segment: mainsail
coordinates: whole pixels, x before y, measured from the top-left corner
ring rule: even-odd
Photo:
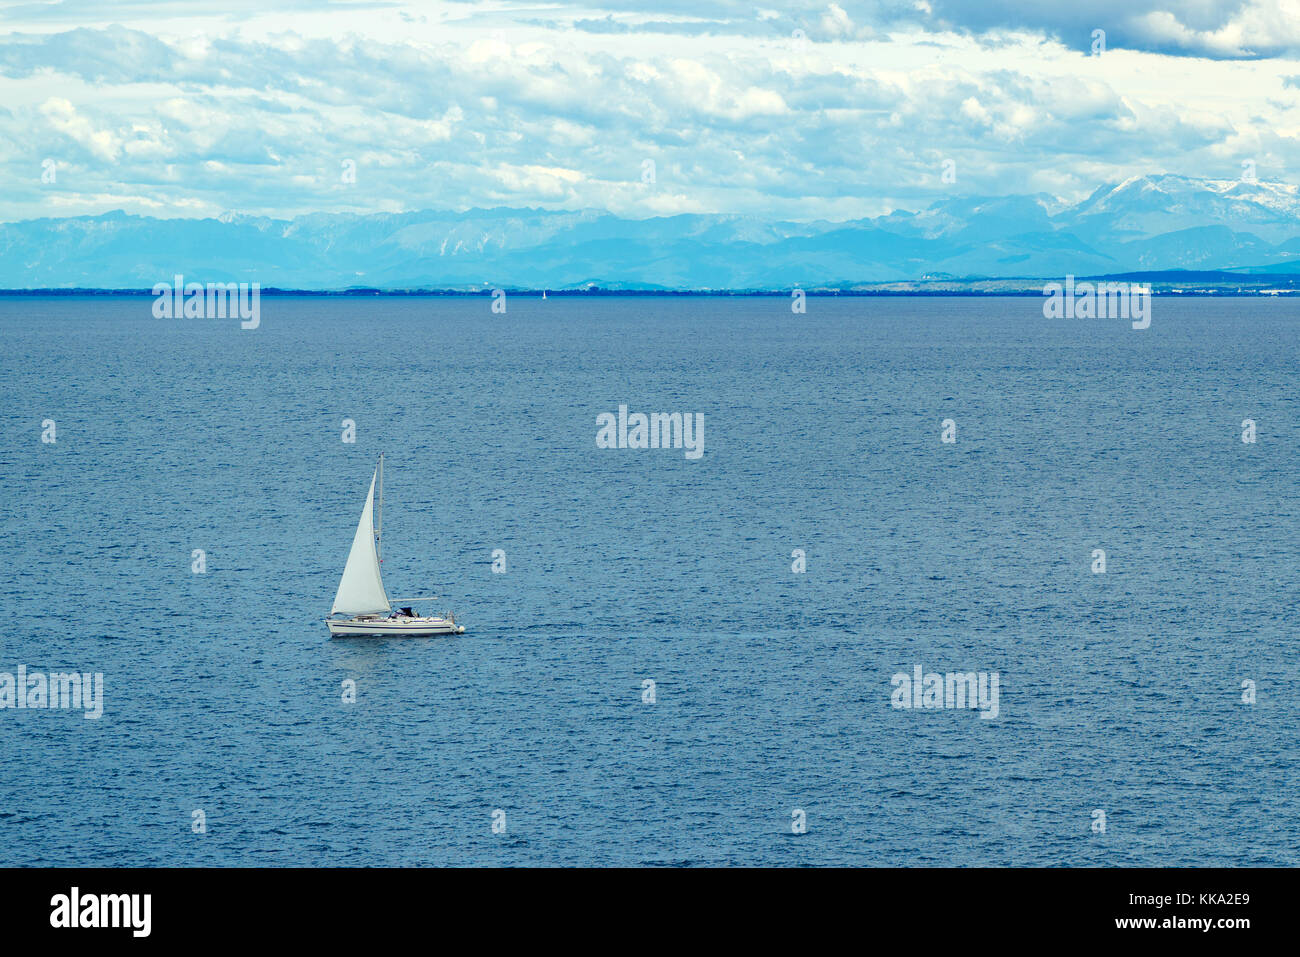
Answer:
[[[352,615],[389,613],[391,607],[382,582],[374,532],[373,511],[375,484],[378,473],[377,469],[372,481],[331,612]]]

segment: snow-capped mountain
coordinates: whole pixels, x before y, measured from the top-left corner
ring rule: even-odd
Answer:
[[[179,273],[198,281],[257,281],[264,287],[327,289],[355,287],[461,289],[490,287],[567,288],[594,283],[609,288],[744,289],[853,284],[916,279],[928,276],[1014,278],[1178,269],[1224,269],[1286,265],[1300,258],[1300,190],[1292,184],[1195,179],[1160,173],[1101,187],[1083,202],[1065,208],[1048,196],[960,197],[938,202],[926,209],[843,223],[792,223],[729,215],[685,215],[630,221],[596,210],[506,209],[359,214],[313,214],[287,220],[229,214],[215,219],[156,219],[119,213],[0,224],[0,288],[148,288]]]

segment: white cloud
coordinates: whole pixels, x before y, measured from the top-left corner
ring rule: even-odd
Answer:
[[[40,112],[51,128],[60,132],[86,149],[95,157],[111,162],[115,162],[121,151],[121,139],[113,132],[106,129],[98,129],[86,118],[78,113],[72,103],[66,99],[52,96],[40,105]]]
[[[1016,0],[958,15],[953,4],[815,2],[761,13],[719,0],[654,14],[627,3],[617,21],[642,24],[642,31],[578,32],[562,19],[593,14],[548,6],[544,24],[534,6],[465,18],[465,4],[435,3],[408,21],[389,8],[341,8],[313,17],[248,7],[247,19],[231,23],[200,3],[98,29],[51,26],[0,38],[0,220],[42,214],[54,195],[38,181],[40,158],[55,157],[72,172],[60,180],[59,202],[118,194],[137,211],[234,209],[280,215],[316,210],[523,205],[608,208],[630,216],[689,210],[842,218],[925,205],[952,194],[1039,191],[1077,198],[1103,181],[1163,168],[1193,175],[1230,175],[1246,149],[1264,178],[1296,165],[1299,92],[1282,84],[1298,68],[1284,62],[1198,59],[1114,47],[1135,29],[1160,48],[1199,49],[1214,43],[1225,57],[1291,22],[1284,3],[1249,2],[1221,16],[1174,3],[1163,21],[1145,3],[1103,3],[1111,49],[1098,59],[1033,27],[1008,30],[989,10],[1033,10]],[[955,188],[939,183],[938,163],[952,157],[961,171]],[[344,184],[337,173],[345,158],[358,161],[357,181]],[[640,184],[645,159],[658,165],[655,189]],[[1057,13],[1061,32],[1075,31],[1064,5]],[[797,25],[811,38],[798,48],[789,38]]]

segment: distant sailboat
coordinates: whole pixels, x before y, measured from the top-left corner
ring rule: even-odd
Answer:
[[[461,634],[465,627],[456,625],[453,614],[438,617],[417,617],[409,607],[394,611],[383,584],[380,571],[379,540],[382,532],[383,458],[381,454],[366,500],[330,615],[325,620],[332,636],[399,636],[420,637],[443,634]],[[374,525],[374,503],[376,484],[379,489],[379,532]],[[414,603],[432,599],[403,599]]]
[[[546,290],[543,290],[542,299],[546,301],[547,296],[546,294]]]

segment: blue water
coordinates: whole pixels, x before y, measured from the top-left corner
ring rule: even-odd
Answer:
[[[511,299],[507,315],[491,315],[488,299],[265,299],[257,331],[230,320],[154,320],[148,299],[0,299],[0,669],[102,671],[105,713],[97,722],[72,711],[0,710],[0,863],[25,865],[818,864],[887,865],[1251,865],[1300,863],[1296,768],[1300,312],[1290,300],[1154,301],[1151,329],[1134,332],[1124,320],[1044,320],[1038,299],[811,299],[802,317],[783,299]],[[459,638],[329,640],[324,624],[378,452],[385,451],[384,570],[390,595],[439,594],[469,630]],[[926,671],[997,671],[1001,714],[891,708],[891,676],[921,664]],[[596,416],[624,403],[633,411],[701,412],[705,453],[596,449]],[[1242,419],[1257,420],[1258,443],[1241,442]],[[1091,573],[1092,549],[1106,549],[1107,573]],[[42,420],[55,419],[57,443],[40,442]],[[207,573],[190,572],[195,548],[207,550]],[[939,442],[945,418],[957,423],[957,443]],[[343,418],[356,420],[356,444],[341,442]],[[806,812],[807,834],[791,833],[792,810]],[[806,549],[807,573],[791,572],[794,548]],[[1107,812],[1107,832],[1092,833],[1093,809]],[[356,680],[358,702],[342,703],[344,680]],[[656,681],[656,703],[642,703],[642,680]],[[1257,702],[1242,703],[1242,681],[1257,682]],[[507,552],[506,574],[491,572],[496,548]],[[193,810],[205,811],[207,833],[192,833]],[[505,810],[506,833],[492,833],[493,810]]]

